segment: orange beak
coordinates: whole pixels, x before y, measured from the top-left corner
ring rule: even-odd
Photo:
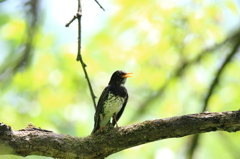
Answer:
[[[121,77],[125,77],[123,78],[133,77],[130,75],[134,73],[127,73]]]

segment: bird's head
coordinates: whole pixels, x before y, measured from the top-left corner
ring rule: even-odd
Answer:
[[[115,71],[112,75],[109,83],[109,85],[117,85],[121,86],[122,85],[123,87],[125,83],[127,78],[128,78],[129,76],[130,78],[132,73],[127,73],[123,71],[119,70]]]

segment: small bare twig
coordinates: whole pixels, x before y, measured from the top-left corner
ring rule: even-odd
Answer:
[[[78,44],[77,59],[75,60],[80,61],[81,64],[85,75],[85,77],[87,81],[90,91],[94,106],[95,110],[96,108],[96,104],[95,100],[96,96],[94,94],[88,74],[86,70],[87,65],[84,63],[81,55],[81,19],[82,15],[81,0],[78,0],[78,11],[76,15],[74,15],[74,17],[64,26],[68,27],[75,19],[78,19]]]
[[[95,1],[104,12],[105,10],[97,0],[95,0]]]
[[[74,16],[65,26],[65,27],[69,27],[69,26],[77,17],[75,14]]]
[[[69,27],[69,26],[74,20],[78,18],[78,15],[74,15],[74,16],[65,26],[65,27]],[[76,14],[81,13],[82,13],[81,4],[80,0],[78,0],[78,13]],[[96,0],[95,1],[104,12],[105,10],[100,3]]]

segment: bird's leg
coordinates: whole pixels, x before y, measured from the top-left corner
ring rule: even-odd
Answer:
[[[116,115],[114,113],[113,120],[115,121],[116,125],[117,129],[118,127],[117,120],[116,119]]]
[[[99,130],[101,133],[104,127],[105,129],[105,126],[101,127],[100,126]]]
[[[103,121],[105,116],[104,114],[100,114],[101,121]],[[105,126],[100,127],[102,126],[99,127],[101,128],[97,129],[101,132],[102,132],[102,130]],[[100,123],[100,125],[101,125],[101,124]]]

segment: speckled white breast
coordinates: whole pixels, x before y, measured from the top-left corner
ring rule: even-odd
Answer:
[[[125,98],[118,96],[114,96],[113,94],[109,93],[108,95],[108,99],[110,100],[106,100],[104,104],[104,112],[105,114],[113,116],[114,113],[118,113],[120,111],[125,100]]]

